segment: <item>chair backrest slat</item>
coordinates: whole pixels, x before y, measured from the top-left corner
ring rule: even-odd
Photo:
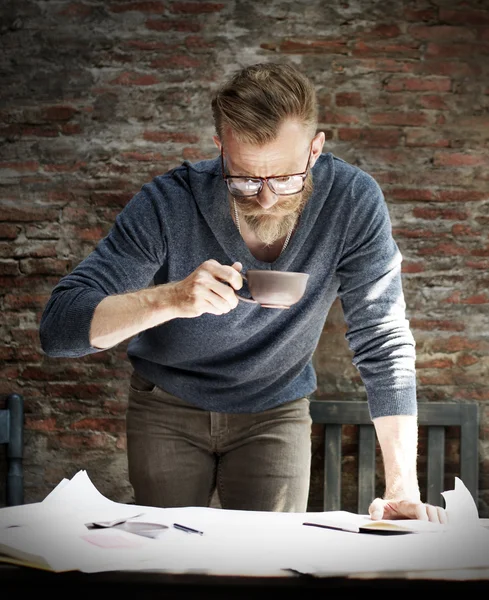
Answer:
[[[359,425],[358,468],[358,513],[368,514],[368,507],[375,496],[375,476],[376,434],[370,415],[367,401],[326,401],[310,399],[310,412],[313,423],[325,424],[324,439],[324,492],[323,507],[324,511],[341,510],[342,425]],[[479,416],[478,407],[476,403],[420,402],[418,406],[418,425],[426,427],[428,440],[427,453],[427,503],[443,506],[441,494],[444,490],[446,428],[452,426],[460,427],[460,477],[477,504],[478,500],[478,458]]]
[[[373,425],[359,425],[359,436],[358,477],[358,510],[359,514],[368,514],[368,509],[371,502],[375,495],[375,470],[376,448],[376,437]]]
[[[442,505],[443,499],[441,494],[444,490],[444,476],[445,454],[445,428],[442,426],[428,426],[427,479],[427,503],[435,505]]]
[[[9,395],[6,400],[6,407],[0,410],[0,444],[6,444],[7,448],[6,456],[7,460],[7,466],[5,482],[5,500],[6,506],[10,506],[19,505],[24,503],[24,472],[23,463],[24,441],[24,400],[23,396],[14,393]]]
[[[324,434],[324,455],[325,475],[323,483],[324,487],[324,511],[331,511],[340,510],[341,500],[341,476],[342,470],[341,466],[342,460],[342,450],[341,446],[342,440],[342,428],[340,424],[326,424]]]

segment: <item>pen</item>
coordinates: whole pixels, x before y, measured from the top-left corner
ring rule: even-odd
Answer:
[[[173,523],[173,527],[182,531],[184,531],[188,533],[195,533],[201,535],[203,535],[203,531],[201,531],[191,528],[187,526],[176,523]]]
[[[328,529],[336,530],[354,533],[360,533],[360,528],[354,525],[335,524],[331,523],[331,524],[318,523],[308,522],[304,522],[303,525],[310,526],[318,527]]]

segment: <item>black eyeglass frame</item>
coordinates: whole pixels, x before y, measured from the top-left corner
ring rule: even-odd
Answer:
[[[274,175],[267,177],[237,176],[233,175],[227,175],[225,171],[223,152],[223,147],[221,144],[221,150],[220,155],[223,178],[231,194],[239,198],[249,198],[257,196],[261,193],[265,182],[273,194],[280,196],[289,196],[297,194],[303,191],[305,186],[305,181],[309,170],[312,153],[312,142],[310,148],[309,155],[305,171],[298,173],[279,175]],[[268,180],[292,177],[296,177],[298,176],[302,177],[302,185],[301,189],[290,193],[278,193],[273,190]],[[237,194],[230,189],[230,180],[235,179],[254,181],[260,181],[260,187],[256,193],[245,195],[247,194]]]

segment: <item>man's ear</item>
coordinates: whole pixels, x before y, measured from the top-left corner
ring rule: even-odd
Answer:
[[[215,144],[219,151],[221,151],[221,147],[222,145],[220,139],[217,135],[214,135],[213,138],[212,138]]]
[[[320,131],[316,135],[313,140],[312,145],[311,168],[322,153],[325,142],[325,136],[324,132]]]

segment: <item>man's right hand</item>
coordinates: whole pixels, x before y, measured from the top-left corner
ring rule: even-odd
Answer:
[[[107,296],[99,303],[94,312],[90,330],[90,342],[92,346],[101,349],[112,347],[142,331],[162,324],[176,318],[194,318],[206,313],[222,315],[237,307],[238,301],[235,291],[242,287],[242,278],[240,274],[242,264],[237,262],[230,266],[222,265],[213,259],[203,263],[184,280],[159,285],[149,288],[125,294]]]
[[[239,290],[242,286],[243,281],[240,272],[243,264],[237,262],[230,266],[223,265],[211,258],[203,263],[182,281],[164,284],[164,291],[165,301],[170,301],[177,317],[184,318],[190,318],[197,317],[205,313],[220,315],[227,313],[235,308],[239,301],[234,290]]]

